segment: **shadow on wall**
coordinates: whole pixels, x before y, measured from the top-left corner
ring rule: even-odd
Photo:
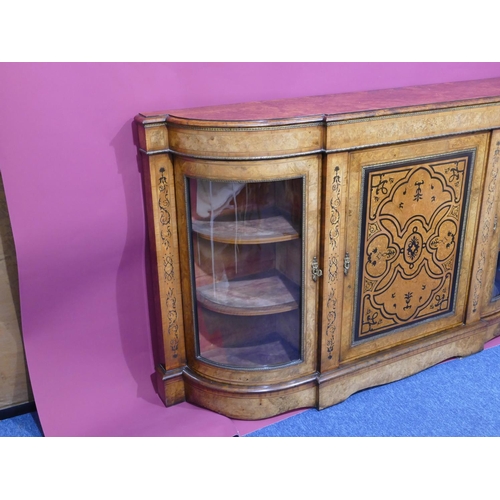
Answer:
[[[128,367],[137,384],[137,396],[159,406],[164,406],[151,388],[154,384],[154,366],[151,360],[155,329],[150,275],[150,264],[143,194],[143,185],[141,171],[141,160],[137,152],[137,131],[134,121],[125,123],[110,143],[114,150],[119,174],[122,180],[127,214],[127,229],[125,245],[118,270],[116,284],[116,295],[119,325],[123,352]]]

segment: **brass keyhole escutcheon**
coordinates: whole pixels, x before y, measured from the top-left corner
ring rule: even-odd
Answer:
[[[312,266],[311,264],[312,272],[312,280],[316,282],[318,277],[321,277],[323,273],[321,269],[319,269],[319,267],[318,262],[316,257],[314,257],[312,261]]]
[[[344,260],[344,274],[347,275],[350,267],[350,258],[349,253],[346,252]]]

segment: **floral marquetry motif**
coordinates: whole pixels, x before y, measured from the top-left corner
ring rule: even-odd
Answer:
[[[160,236],[163,249],[163,279],[166,290],[165,304],[167,311],[167,317],[168,325],[167,330],[168,334],[171,338],[169,343],[172,357],[177,359],[179,346],[178,323],[178,316],[174,286],[175,280],[175,273],[174,256],[171,247],[172,228],[171,225],[172,219],[170,211],[171,207],[169,188],[166,175],[166,169],[163,167],[159,169],[158,188],[158,194],[159,222]]]
[[[339,337],[342,303],[342,297],[340,291],[344,277],[344,249],[341,241],[342,229],[342,215],[344,211],[345,167],[347,160],[347,155],[340,154],[330,157],[326,175],[327,211],[327,218],[325,222],[325,272],[323,278],[323,292],[325,300],[325,306],[323,310],[323,336],[322,340],[324,353],[323,366],[333,366],[338,363],[338,353],[340,345]]]
[[[339,228],[340,216],[339,209],[341,201],[341,184],[340,169],[337,165],[334,170],[334,175],[331,184],[331,197],[329,202],[330,210],[330,226],[328,236],[330,251],[330,256],[328,262],[328,272],[327,277],[330,288],[327,303],[328,314],[327,317],[328,320],[326,328],[327,342],[327,350],[329,358],[331,360],[335,339],[335,333],[337,329],[337,309],[338,301],[336,295],[336,286],[338,279],[338,252]]]
[[[474,155],[472,150],[455,154],[402,163],[370,166],[363,169],[364,201],[361,247],[360,251],[359,282],[366,284],[359,290],[357,322],[354,333],[354,342],[390,332],[401,327],[411,325],[426,319],[451,312],[454,306],[454,296],[458,273],[458,262],[464,226],[464,211],[469,193],[469,178],[473,165]]]
[[[492,146],[492,154],[490,158],[491,163],[487,182],[484,193],[484,214],[478,236],[478,254],[479,258],[475,267],[474,284],[472,294],[472,314],[478,314],[480,307],[480,296],[483,289],[492,284],[492,276],[488,277],[483,284],[486,261],[493,256],[492,268],[498,255],[495,248],[492,253],[489,246],[496,231],[498,223],[495,209],[498,202],[498,182],[500,163],[500,135],[497,130],[493,137]],[[484,296],[485,298],[483,306],[486,312],[492,307],[490,306],[492,291],[489,290]],[[487,274],[491,274],[491,269],[487,269]],[[494,305],[493,311],[497,310]]]

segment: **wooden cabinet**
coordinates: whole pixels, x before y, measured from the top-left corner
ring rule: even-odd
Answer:
[[[158,392],[167,407],[185,400],[235,418],[259,419],[302,407],[324,408],[341,401],[358,390],[405,377],[448,358],[475,353],[500,331],[500,248],[498,171],[500,164],[500,79],[165,112],[140,114],[136,118],[144,174],[158,342],[156,350]]]

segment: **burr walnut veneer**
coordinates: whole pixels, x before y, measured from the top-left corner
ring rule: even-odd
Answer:
[[[303,407],[323,408],[339,402],[359,390],[403,378],[453,356],[464,356],[482,350],[484,343],[500,333],[499,211],[500,125],[500,78],[495,79],[141,114],[136,117],[145,188],[153,272],[154,300],[158,343],[156,347],[158,392],[167,407],[185,400],[234,418],[259,419]]]

